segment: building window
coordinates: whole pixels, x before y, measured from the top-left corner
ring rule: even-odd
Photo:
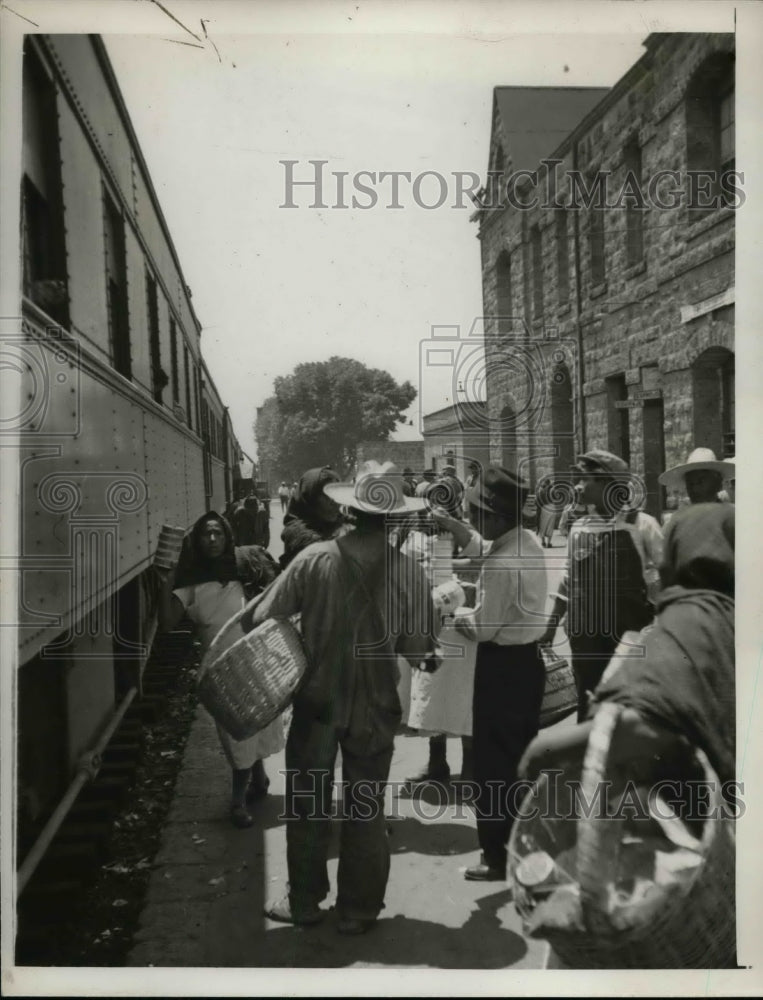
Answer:
[[[186,422],[190,428],[192,424],[191,391],[189,357],[188,348],[184,345],[183,351],[184,355],[184,368],[185,388],[186,410]]]
[[[62,326],[68,326],[68,292],[66,276],[62,186],[59,161],[59,145],[55,89],[28,40],[24,46],[23,69],[23,106],[22,110],[23,156],[22,203],[21,207],[23,284],[24,294]]]
[[[131,358],[127,290],[126,254],[124,221],[121,212],[109,194],[103,190],[104,210],[105,260],[108,318],[112,362],[115,369],[126,378],[131,378]]]
[[[689,180],[689,206],[695,214],[710,211],[732,199],[721,185],[722,174],[735,168],[735,112],[734,55],[726,53],[713,55],[703,63],[694,75],[687,89],[686,102],[687,169],[691,172],[700,172],[701,176]]]
[[[542,236],[539,226],[534,226],[531,231],[531,240],[533,283],[533,316],[536,321],[543,318],[544,304],[543,275]]]
[[[528,337],[529,335],[532,319],[532,287],[531,268],[532,270],[531,244],[527,232],[523,236],[522,251],[523,305],[525,332]]]
[[[179,403],[179,383],[178,360],[177,329],[174,317],[170,317],[170,338],[172,395],[173,403]]]
[[[605,253],[605,230],[604,226],[605,210],[601,208],[592,208],[589,213],[589,241],[591,284],[596,287],[604,282],[606,276]]]
[[[169,381],[166,374],[161,366],[161,357],[157,285],[156,281],[150,273],[146,270],[147,307],[152,388],[152,394],[155,401],[161,404],[163,400],[163,391]]]
[[[496,150],[495,156],[490,179],[490,205],[495,208],[499,207],[503,202],[503,181],[505,166],[505,160],[503,148],[499,145]]]
[[[643,225],[643,210],[640,206],[642,201],[640,193],[642,189],[642,149],[636,141],[631,141],[624,149],[624,160],[626,175],[625,179],[626,191],[631,192],[639,192],[639,195],[627,195],[626,214],[626,257],[628,266],[632,266],[642,261],[644,254]]]
[[[692,365],[693,403],[693,429],[696,446],[709,447],[718,455],[727,457],[735,455],[735,359],[733,353],[724,348],[713,347],[702,353]]]
[[[555,214],[556,245],[557,253],[557,272],[558,278],[557,285],[558,299],[560,303],[567,303],[569,296],[569,244],[567,211],[563,209],[558,209]]]
[[[608,451],[622,458],[626,463],[630,463],[630,430],[629,409],[616,406],[617,403],[625,401],[629,398],[624,374],[612,376],[606,379],[607,396],[608,404],[607,410],[608,424]]]
[[[497,318],[498,334],[510,334],[513,328],[512,319],[512,288],[511,257],[508,251],[503,251],[498,258],[495,268]]]

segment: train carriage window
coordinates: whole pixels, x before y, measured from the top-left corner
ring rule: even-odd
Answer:
[[[127,289],[126,254],[124,221],[121,212],[109,194],[104,189],[104,230],[108,317],[112,362],[115,369],[126,378],[132,377]]]
[[[67,327],[69,323],[69,304],[65,257],[65,241],[63,215],[63,202],[55,89],[29,41],[24,47],[22,124],[23,132],[23,175],[21,196],[23,293],[61,325]]]
[[[191,390],[189,356],[188,347],[184,345],[184,368],[185,388],[186,410],[186,422],[190,428],[192,425]]]
[[[179,403],[179,383],[178,360],[177,329],[174,318],[170,317],[170,338],[171,360],[171,371],[172,397],[173,403]]]
[[[157,283],[151,274],[146,270],[147,306],[149,332],[152,390],[153,397],[156,402],[161,404],[163,400],[163,391],[169,380],[161,365],[161,354],[158,307]]]

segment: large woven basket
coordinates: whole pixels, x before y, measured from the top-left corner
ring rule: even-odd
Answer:
[[[516,877],[519,865],[530,850],[541,850],[560,860],[556,866],[579,885],[583,928],[548,931],[543,934],[566,967],[581,969],[671,968],[729,968],[735,963],[734,840],[730,819],[724,817],[720,783],[703,752],[696,750],[696,763],[702,769],[711,800],[699,842],[701,858],[689,881],[660,898],[659,908],[650,912],[649,919],[622,931],[611,926],[601,906],[606,881],[621,842],[624,821],[601,814],[600,809],[584,810],[576,819],[574,806],[567,819],[560,818],[571,802],[555,801],[554,818],[548,819],[551,783],[545,773],[527,798],[514,825],[509,844],[509,861],[514,890],[514,904],[526,925],[535,905],[531,895]],[[581,786],[582,795],[590,804],[605,778],[609,747],[621,707],[606,703],[599,708],[584,759]]]
[[[218,723],[237,740],[247,739],[263,729],[287,707],[298,688],[307,668],[307,661],[296,619],[269,619],[225,647],[231,631],[240,630],[240,622],[245,612],[245,608],[228,621],[215,638],[203,661],[198,682],[199,699]]]
[[[577,693],[572,668],[569,660],[558,656],[550,647],[540,647],[546,670],[546,681],[540,716],[540,728],[548,727],[572,714],[577,708]]]

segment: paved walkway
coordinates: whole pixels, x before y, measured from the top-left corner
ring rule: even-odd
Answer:
[[[286,882],[285,826],[283,820],[283,753],[269,758],[270,796],[256,805],[254,828],[235,830],[228,820],[229,772],[211,720],[200,707],[188,743],[129,965],[291,968],[375,967],[465,969],[542,968],[546,955],[545,944],[524,939],[506,884],[466,882],[463,869],[479,860],[472,810],[457,801],[441,802],[434,790],[412,800],[402,786],[405,776],[419,771],[427,759],[427,740],[413,736],[397,736],[387,801],[393,857],[385,908],[376,927],[366,936],[351,938],[337,934],[332,913],[321,926],[299,929],[270,922],[263,916],[264,903],[283,894]],[[280,554],[281,511],[277,501],[271,503],[271,553]],[[552,590],[565,552],[557,535],[557,549],[547,551]],[[448,759],[453,773],[459,773],[461,762],[460,740],[448,740]],[[335,838],[328,871],[334,887],[337,863]]]
[[[156,860],[130,966],[293,967],[382,967],[466,969],[541,968],[545,957],[545,945],[524,939],[506,886],[502,883],[465,882],[462,870],[478,858],[472,811],[454,800],[444,804],[432,790],[413,800],[401,789],[391,788],[387,802],[393,858],[385,908],[376,927],[364,937],[350,938],[337,934],[332,913],[321,926],[297,929],[271,922],[262,915],[265,901],[283,893],[286,880],[285,825],[279,818],[283,805],[283,753],[267,760],[272,793],[255,807],[256,824],[249,830],[235,830],[228,821],[228,769],[218,745],[215,727],[200,708],[188,742],[162,844]],[[428,745],[422,737],[398,736],[390,781],[399,782],[422,765]],[[448,756],[455,774],[460,768],[460,740],[448,740]],[[336,851],[332,849],[329,872],[335,886]]]

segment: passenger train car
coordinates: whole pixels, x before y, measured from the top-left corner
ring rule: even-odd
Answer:
[[[188,527],[206,508],[222,509],[235,493],[240,451],[225,406],[200,353],[201,328],[181,266],[104,44],[96,35],[31,36],[26,37],[23,58],[23,155],[21,205],[22,297],[20,334],[3,340],[22,378],[22,402],[15,430],[20,470],[19,620],[17,785],[19,861],[60,800],[84,754],[90,750],[129,691],[138,688],[155,627],[157,578],[151,567],[162,524]]]

